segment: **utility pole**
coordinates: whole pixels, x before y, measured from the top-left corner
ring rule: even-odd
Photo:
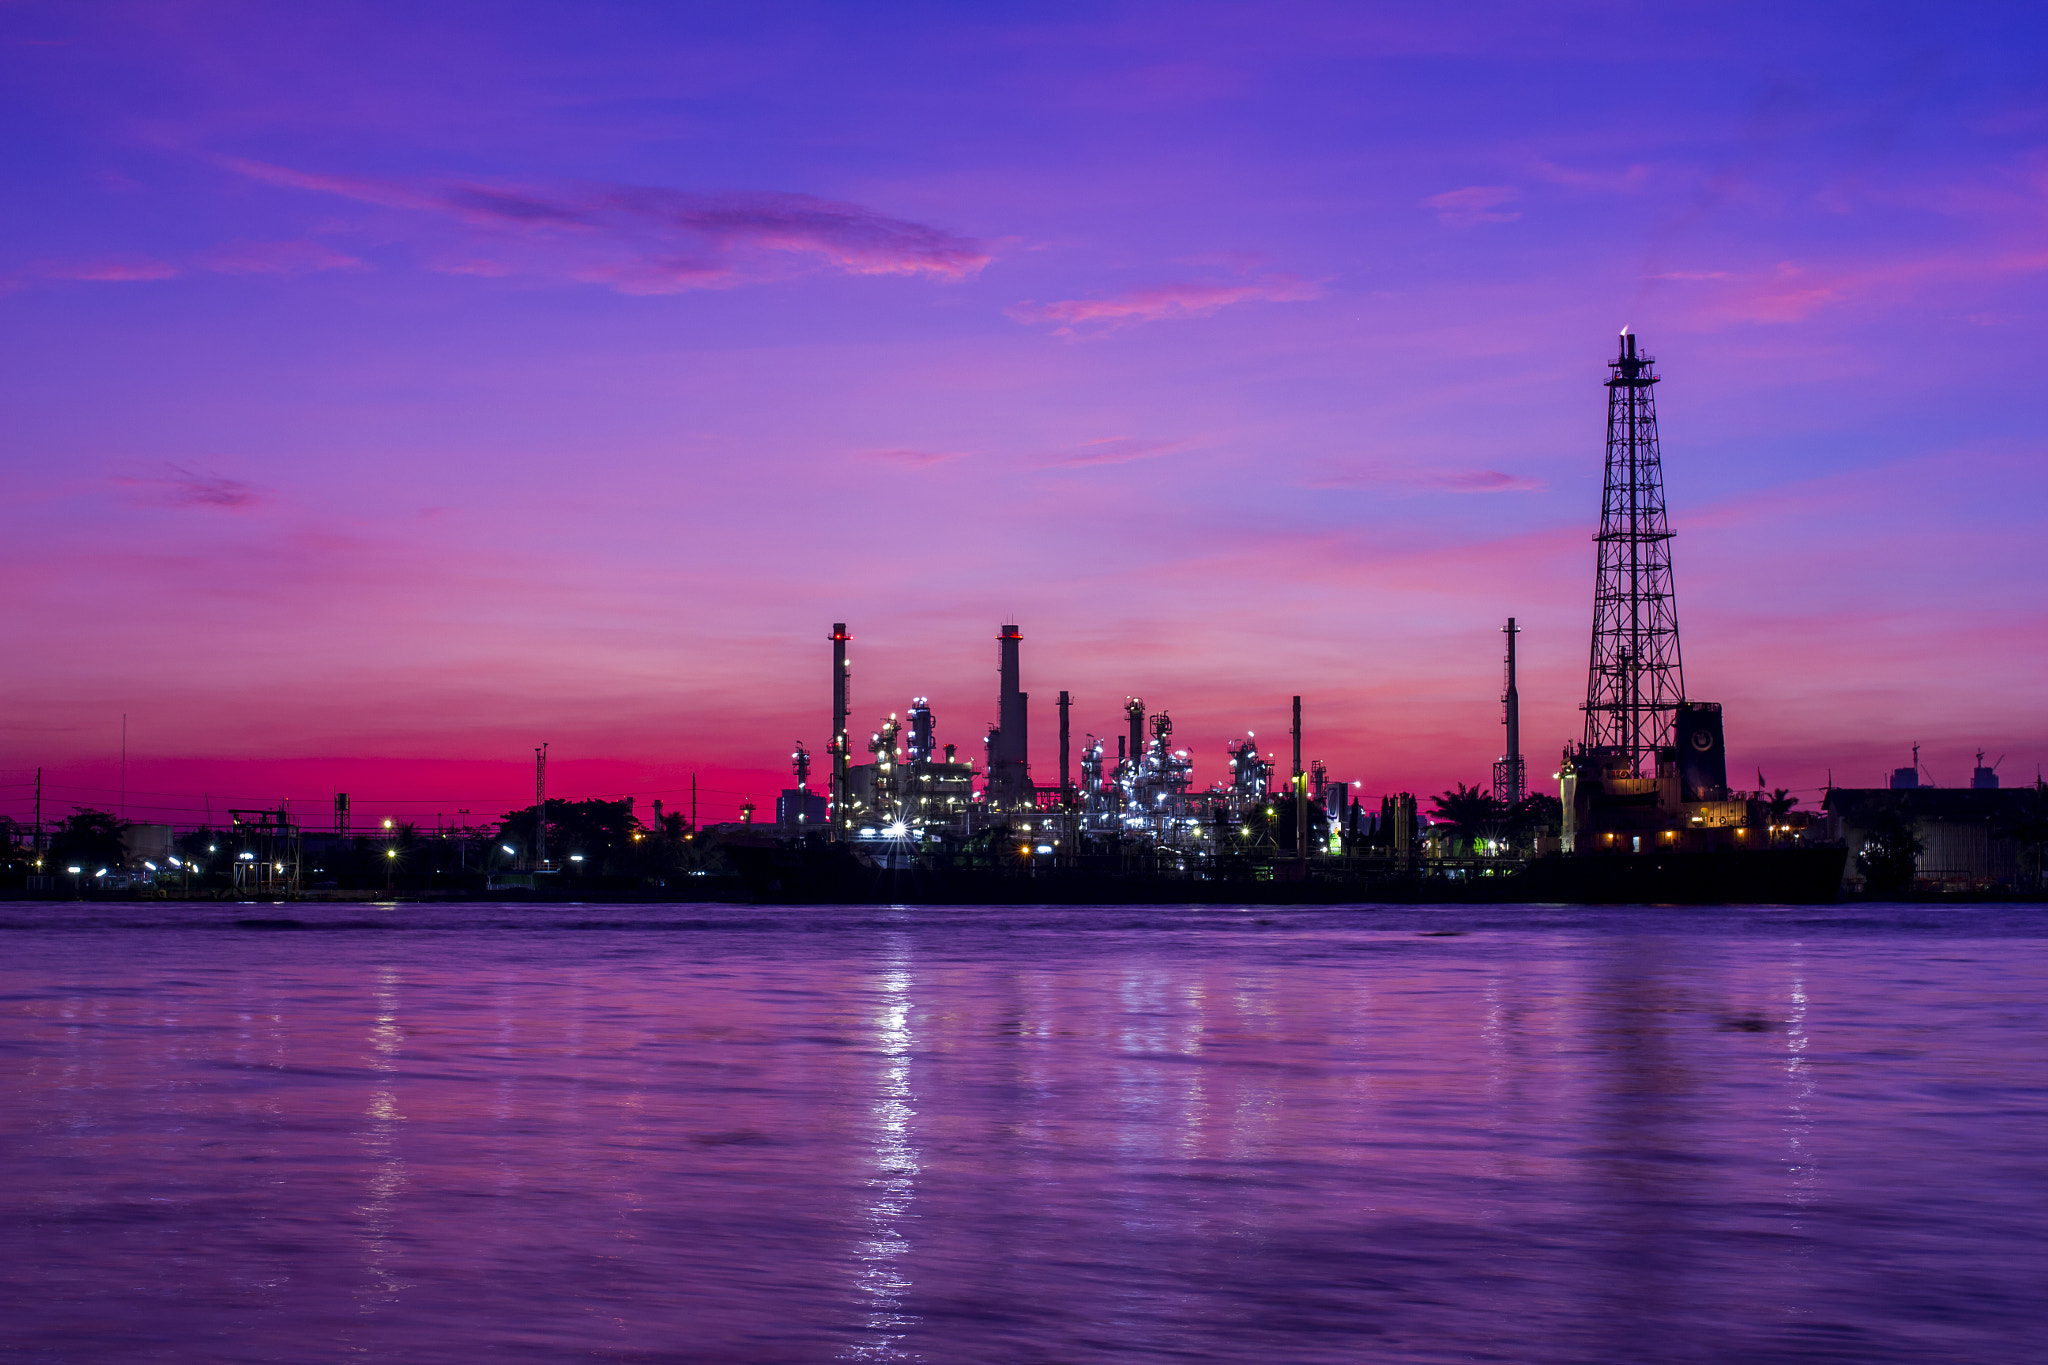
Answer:
[[[690,798],[690,824],[692,833],[696,832],[698,828],[697,776],[694,770],[691,775]]]
[[[1292,701],[1292,758],[1295,807],[1296,859],[1305,865],[1308,851],[1307,818],[1307,794],[1306,777],[1302,760],[1302,727],[1301,696],[1295,695]]]
[[[121,818],[125,824],[126,816],[126,792],[125,777],[127,714],[123,712],[121,720],[120,779],[120,806]]]
[[[33,847],[39,870],[41,862],[43,849],[42,784],[42,769],[40,765],[36,771],[35,788],[35,803]]]
[[[536,748],[536,816],[535,871],[546,870],[546,815],[545,811],[546,795],[546,783],[545,776],[548,744],[544,743]]]

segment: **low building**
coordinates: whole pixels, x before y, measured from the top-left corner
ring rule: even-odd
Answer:
[[[804,827],[822,829],[827,826],[829,809],[827,799],[823,794],[804,789],[781,789],[776,802],[776,824],[792,828]]]
[[[1845,843],[1851,852],[1844,883],[1855,890],[1864,882],[1855,855],[1877,839],[1897,830],[1908,830],[1921,847],[1915,858],[1915,883],[1923,889],[1986,890],[2038,890],[2042,886],[2040,823],[2048,807],[2048,789],[2036,786],[2008,789],[1981,787],[1970,789],[1896,785],[1885,788],[1834,788],[1823,799],[1831,836]]]
[[[168,824],[148,824],[136,823],[126,825],[121,832],[121,842],[126,861],[132,865],[149,860],[164,866],[174,851],[172,826]]]

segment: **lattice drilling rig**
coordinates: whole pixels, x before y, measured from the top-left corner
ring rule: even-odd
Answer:
[[[1560,772],[1565,851],[1630,853],[1741,842],[1754,815],[1744,802],[1728,800],[1720,705],[1686,700],[1654,389],[1660,381],[1653,357],[1639,351],[1636,337],[1624,330],[1618,356],[1609,362],[1607,440],[1584,728],[1581,744],[1567,749]]]

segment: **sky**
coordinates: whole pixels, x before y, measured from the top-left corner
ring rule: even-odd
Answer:
[[[1658,393],[1687,694],[1723,703],[1737,783],[1877,785],[1919,745],[1931,781],[1962,785],[1980,746],[2010,784],[2048,763],[2047,497],[2048,15],[2033,5],[836,4],[57,4],[0,2],[0,475],[8,648],[0,672],[0,813],[24,819],[38,767],[48,814],[85,801],[176,822],[285,799],[316,824],[337,789],[364,818],[487,818],[532,800],[532,748],[549,744],[549,795],[699,801],[706,820],[787,784],[790,749],[828,739],[830,625],[850,624],[856,733],[927,695],[942,739],[976,756],[996,710],[995,629],[1021,623],[1036,776],[1057,774],[1055,694],[1073,693],[1075,734],[1116,734],[1127,695],[1169,712],[1201,784],[1222,779],[1225,740],[1252,730],[1281,754],[1290,696],[1303,694],[1308,753],[1368,795],[1486,781],[1500,746],[1501,625],[1519,620],[1524,744],[1538,778],[1582,728],[1608,370],[1623,325],[1660,361]]]

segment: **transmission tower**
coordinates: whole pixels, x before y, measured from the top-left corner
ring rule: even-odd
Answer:
[[[1646,756],[1654,768],[1656,750],[1672,743],[1674,717],[1684,692],[1667,519],[1653,390],[1658,381],[1652,357],[1637,352],[1637,338],[1624,330],[1619,357],[1611,362],[1604,489],[1584,736],[1586,748],[1607,748],[1617,765],[1641,777]]]

